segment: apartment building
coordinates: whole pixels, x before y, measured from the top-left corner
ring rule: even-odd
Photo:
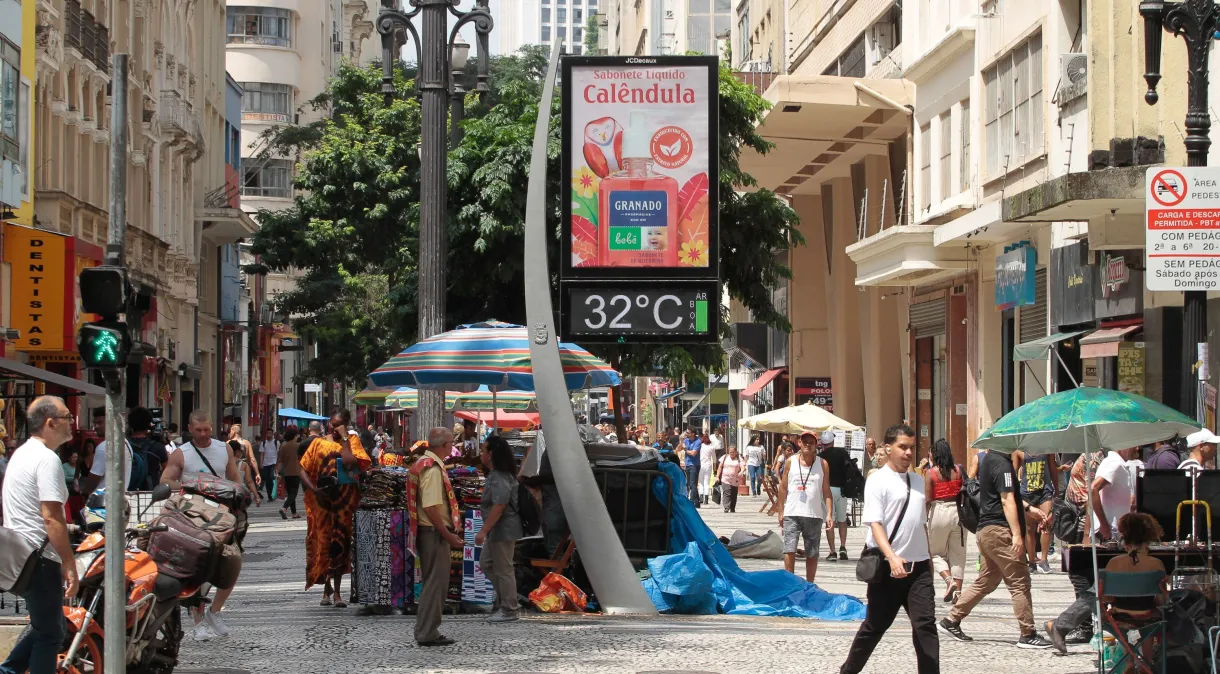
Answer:
[[[659,55],[693,53],[721,55],[730,39],[732,16],[731,0],[601,0],[608,15],[606,29],[608,33],[606,37],[607,53],[614,55]],[[590,1],[590,6],[596,7],[596,3]]]
[[[36,14],[36,77],[32,79],[33,103],[33,227],[55,235],[52,265],[66,270],[65,279],[101,262],[108,229],[110,123],[107,90],[111,77],[110,54],[129,53],[128,123],[129,139],[126,259],[145,314],[128,318],[139,326],[135,358],[128,369],[128,404],[159,408],[165,420],[181,421],[197,405],[209,409],[216,396],[216,378],[210,374],[215,342],[200,314],[214,295],[202,280],[208,247],[252,233],[252,223],[230,204],[216,202],[214,192],[223,188],[225,66],[223,55],[224,3],[218,0],[200,2],[191,13],[175,12],[170,4],[141,0],[47,0],[32,4]],[[13,346],[33,364],[70,377],[82,376],[73,336],[81,320],[78,291],[65,289],[62,311],[47,312],[64,318],[49,331],[57,336],[34,346],[29,338]],[[87,407],[101,402],[85,399]]]

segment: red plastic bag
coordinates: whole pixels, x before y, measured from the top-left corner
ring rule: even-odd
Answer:
[[[529,600],[541,611],[547,613],[576,612],[585,612],[587,605],[587,598],[586,594],[565,577],[559,574],[552,572],[545,577],[539,587],[529,594]]]

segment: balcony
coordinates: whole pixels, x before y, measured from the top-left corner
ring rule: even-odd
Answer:
[[[66,30],[65,43],[68,48],[76,49],[79,53],[82,47],[82,37],[81,8],[78,0],[65,0],[65,26]]]
[[[917,286],[948,278],[966,270],[970,259],[968,248],[936,248],[934,240],[935,225],[907,225],[889,227],[846,248],[846,253],[856,265],[855,286]]]
[[[163,129],[180,138],[187,137],[191,134],[192,130],[190,105],[178,91],[161,91],[158,109],[160,122]]]

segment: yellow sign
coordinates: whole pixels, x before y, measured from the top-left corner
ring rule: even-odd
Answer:
[[[1118,387],[1120,391],[1143,395],[1145,391],[1145,355],[1144,342],[1123,342],[1119,344],[1118,357]]]
[[[20,339],[14,340],[14,348],[19,351],[65,351],[65,313],[66,237],[48,232],[8,224],[5,228],[4,258],[11,266],[11,327],[20,331]]]

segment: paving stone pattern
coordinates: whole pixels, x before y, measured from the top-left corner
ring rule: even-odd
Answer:
[[[859,624],[788,619],[723,616],[636,618],[593,616],[551,616],[523,611],[521,622],[492,626],[475,616],[446,616],[442,631],[458,643],[447,648],[418,649],[412,641],[412,616],[357,616],[358,606],[339,609],[319,606],[321,588],[303,591],[305,520],[281,521],[275,509],[278,505],[252,509],[244,574],[223,616],[234,634],[211,642],[183,644],[181,669],[212,672],[243,670],[265,674],[296,674],[430,672],[463,673],[509,672],[620,673],[837,672]],[[941,637],[941,672],[1002,674],[1032,672],[1051,674],[1091,671],[1093,659],[1082,646],[1063,657],[1044,651],[1022,651],[1013,647],[1018,631],[1007,593],[1002,586],[962,625],[976,642],[963,644]],[[908,622],[901,614],[864,671],[892,674],[915,671]],[[757,513],[761,500],[741,496],[736,514],[724,514],[719,508],[705,507],[700,511],[711,527],[723,536],[740,527],[760,533],[778,528],[776,520]],[[829,591],[863,596],[865,586],[854,579],[854,558],[863,541],[862,529],[849,529],[851,562],[821,562],[818,583]],[[1039,623],[1053,618],[1074,598],[1065,574],[1057,573],[1033,577],[1035,613]],[[781,561],[742,560],[746,569],[782,569]],[[974,577],[974,542],[969,540],[968,582]],[[945,614],[947,606],[938,603],[938,613]]]

